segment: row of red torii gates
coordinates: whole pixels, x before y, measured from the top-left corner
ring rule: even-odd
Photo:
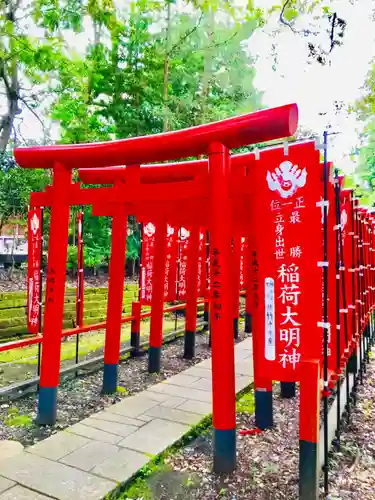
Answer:
[[[53,182],[44,192],[31,194],[30,206],[51,206],[47,275],[46,302],[44,313],[42,361],[38,405],[38,423],[53,424],[56,419],[57,388],[59,383],[60,358],[70,206],[75,205],[92,205],[93,215],[112,217],[112,235],[106,335],[105,341],[103,389],[106,393],[116,390],[119,359],[127,225],[128,215],[133,215],[141,222],[152,222],[157,226],[155,246],[155,261],[165,263],[165,247],[167,224],[191,228],[206,227],[210,234],[211,284],[210,288],[212,357],[214,449],[214,468],[217,472],[234,470],[236,459],[235,371],[234,364],[233,312],[234,287],[231,270],[231,241],[234,236],[250,235],[252,231],[250,200],[254,189],[251,167],[256,155],[250,154],[230,156],[231,149],[293,135],[297,128],[298,116],[297,106],[293,104],[241,116],[184,130],[151,136],[133,138],[106,143],[20,148],[14,151],[19,166],[26,168],[50,168],[53,172]],[[152,309],[150,332],[149,371],[158,371],[160,367],[162,338],[164,266],[155,267],[153,278]],[[72,169],[79,169],[79,178],[85,183],[110,184],[110,187],[84,188],[72,181]],[[162,162],[207,154],[208,159],[181,163],[144,165],[145,163]],[[192,313],[187,319],[187,330],[194,333],[196,328],[196,308],[186,307]],[[197,304],[196,286],[188,286],[187,304]],[[193,349],[194,336],[192,334],[189,348]]]

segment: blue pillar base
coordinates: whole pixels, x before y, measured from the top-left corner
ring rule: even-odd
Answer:
[[[104,364],[103,384],[102,391],[103,394],[109,394],[117,392],[118,368],[118,364]]]
[[[300,440],[299,445],[299,500],[318,500],[319,496],[319,473],[320,473],[318,461],[318,447],[316,443]]]
[[[238,339],[239,331],[239,320],[238,318],[234,318],[233,321],[233,327],[234,335],[234,339]]]
[[[203,328],[204,331],[208,331],[209,327],[209,313],[208,311],[204,311],[203,317],[205,324]]]
[[[182,356],[186,359],[193,359],[195,356],[195,335],[196,335],[195,331],[190,331],[186,330],[185,332],[184,341],[184,356]]]
[[[252,317],[250,313],[245,312],[245,330],[244,328],[245,333],[251,333],[252,331]]]
[[[226,430],[213,429],[213,451],[214,455],[213,460],[214,473],[230,473],[234,471],[236,467],[236,429]]]
[[[349,372],[355,375],[357,375],[358,369],[358,358],[356,352],[353,352],[348,361],[347,368]]]
[[[39,425],[51,425],[55,424],[56,420],[57,400],[57,387],[40,387],[38,397],[38,414],[35,422]]]
[[[161,347],[154,347],[150,346],[148,352],[148,372],[151,373],[156,373],[160,372],[161,360]]]
[[[131,351],[131,357],[135,357],[139,355],[140,345],[140,333],[138,332],[131,332],[131,337],[130,344],[134,349],[135,350]]]
[[[273,406],[272,391],[263,391],[255,390],[255,422],[257,427],[262,430],[273,427]]]
[[[295,382],[280,382],[280,393],[282,398],[291,399],[289,398],[294,398],[296,395],[296,386]]]

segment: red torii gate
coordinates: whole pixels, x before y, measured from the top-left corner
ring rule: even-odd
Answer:
[[[172,188],[177,189],[177,196],[181,197],[181,192],[193,187],[195,182],[197,188],[204,196],[195,199],[193,208],[190,200],[174,200],[170,202],[163,201],[167,194],[160,193],[160,185],[157,186],[158,194],[162,201],[155,206],[155,201],[132,209],[133,216],[136,210],[137,218],[143,222],[154,221],[163,235],[157,239],[157,251],[165,252],[165,242],[166,220],[174,226],[185,226],[192,230],[192,239],[190,243],[187,290],[186,327],[184,357],[193,358],[195,351],[196,310],[197,293],[196,282],[198,263],[199,230],[198,226],[208,226],[207,206],[208,194],[208,160],[200,160],[173,164],[151,165],[142,166],[140,180],[142,185],[165,181],[170,179],[176,182],[166,184],[169,193]],[[232,224],[239,235],[247,225],[249,214],[242,199],[236,195],[245,195],[250,196],[250,179],[245,174],[255,158],[253,153],[231,156],[232,175],[230,186],[234,199],[233,218]],[[133,167],[111,167],[101,169],[79,169],[79,176],[83,182],[91,184],[115,184],[123,181],[125,190]],[[151,320],[151,342],[149,372],[159,371],[160,364],[162,301],[158,300],[158,305],[153,304]],[[165,258],[156,259],[154,287],[161,289],[161,283],[164,273],[164,264]],[[235,333],[238,326],[238,300],[240,284],[238,275],[233,292],[233,298],[234,316],[233,320]],[[94,215],[113,215],[113,204],[93,206]],[[239,268],[239,253],[236,248],[239,244],[238,235],[235,239],[235,246],[236,250],[233,258],[238,261],[233,264]],[[157,307],[158,313],[154,314]]]
[[[177,183],[167,183],[168,190],[175,187],[178,198],[170,202],[153,200],[150,205],[145,203],[140,207],[124,202],[124,193],[119,191],[119,187],[126,188],[135,170],[131,167],[116,167],[101,169],[79,169],[80,178],[89,183],[116,184],[116,188],[90,188],[82,189],[78,183],[71,185],[69,191],[69,204],[93,205],[95,215],[113,216],[112,238],[113,242],[110,263],[109,298],[107,314],[108,318],[105,348],[105,359],[103,389],[105,393],[115,392],[117,387],[117,366],[119,362],[119,346],[120,342],[123,275],[115,271],[124,266],[125,253],[120,248],[124,239],[123,235],[126,230],[127,214],[135,214],[146,221],[155,217],[154,203],[158,203],[158,210],[162,209],[165,218],[175,225],[186,225],[194,228],[198,239],[197,228],[193,227],[199,217],[207,226],[207,201],[197,199],[193,210],[190,201],[178,200],[188,192],[192,196],[194,185],[191,181],[195,180],[198,189],[207,189],[208,175],[208,160],[200,160],[175,164],[149,165],[141,166],[140,186],[160,183],[170,178]],[[237,195],[245,194],[250,195],[250,179],[245,175],[254,159],[253,152],[231,157],[232,171],[231,188],[236,197],[234,205],[234,217],[233,224],[237,226],[238,235],[246,226],[250,212]],[[189,257],[188,288],[185,345],[184,355],[188,358],[194,357],[195,345],[196,315],[196,271],[198,257],[197,252],[198,243],[190,245],[191,251]],[[156,372],[160,370],[161,326],[162,305],[157,309],[154,304],[151,321],[151,343],[149,371]],[[53,199],[52,187],[47,187],[45,192],[31,194],[31,206],[51,206]],[[239,283],[236,283],[234,302],[234,323],[238,322],[238,305]],[[157,283],[162,279],[163,269],[156,273],[156,287],[161,286]],[[59,365],[58,359],[55,355],[53,364],[49,363],[49,372],[52,366]],[[163,195],[159,192],[160,184],[158,184],[158,197],[163,199]],[[181,175],[177,175],[176,166],[181,170]],[[163,245],[164,241],[161,237],[159,244]],[[120,206],[125,207],[125,211],[121,210]]]
[[[207,189],[195,185],[174,198],[180,200],[206,196],[210,222],[212,274],[216,277],[211,289],[213,309],[221,312],[213,315],[211,323],[212,333],[213,411],[214,441],[214,468],[216,472],[233,470],[236,462],[234,344],[232,332],[231,273],[227,264],[231,257],[231,237],[232,207],[230,187],[231,171],[229,149],[292,135],[297,128],[298,114],[297,106],[292,104],[175,132],[122,140],[108,143],[19,148],[14,151],[19,166],[26,168],[53,168],[53,183],[49,191],[51,195],[51,221],[48,256],[47,286],[43,333],[43,357],[46,361],[42,366],[38,406],[38,421],[43,424],[53,424],[56,419],[56,402],[59,377],[59,366],[49,366],[48,360],[60,359],[60,333],[62,328],[69,219],[69,209],[76,190],[77,204],[84,202],[82,196],[84,191],[72,185],[72,168],[92,167],[99,168],[126,164],[130,166],[131,176],[126,190],[122,189],[122,181],[116,182],[113,188],[98,188],[97,203],[105,203],[109,200],[120,203],[117,234],[123,233],[123,241],[112,242],[112,249],[125,259],[125,225],[126,205],[134,203],[139,205],[149,200],[158,201],[161,194],[169,200],[174,193],[170,190],[140,187],[140,164],[147,162],[164,161],[207,154],[209,163]]]

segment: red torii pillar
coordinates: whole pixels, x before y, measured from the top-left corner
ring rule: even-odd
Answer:
[[[156,223],[155,242],[154,267],[153,266],[152,287],[151,316],[150,329],[150,340],[148,364],[148,369],[149,373],[155,373],[160,371],[162,341],[163,319],[164,295],[164,281],[166,254],[166,245],[167,223],[164,219]]]
[[[239,328],[239,317],[240,295],[240,256],[241,236],[235,235],[233,239],[233,253],[232,257],[233,277],[233,290],[232,294],[233,300],[233,324],[234,338],[238,340]]]
[[[112,218],[111,252],[109,271],[108,296],[107,309],[107,320],[104,355],[103,393],[107,394],[116,392],[117,388],[118,374],[118,368],[120,356],[121,333],[122,325],[123,294],[124,288],[126,256],[126,245],[128,214],[128,207],[124,204],[116,204]],[[122,180],[117,180],[114,185],[115,188],[124,192],[129,189],[136,193],[140,183],[140,165],[132,165],[128,167],[128,183],[126,188]]]
[[[253,245],[252,247],[250,238],[249,237],[247,252],[247,259],[248,267],[246,271],[246,287],[245,310],[245,327],[244,329],[245,333],[252,333],[252,280],[251,282],[252,274],[252,259]]]
[[[107,310],[107,322],[105,338],[104,361],[103,386],[103,393],[107,394],[116,392],[117,388],[118,372],[118,367],[120,354],[121,332],[121,324],[123,304],[123,295],[125,274],[126,252],[127,223],[128,215],[124,205],[118,205],[112,219],[111,256],[110,254],[108,293]]]
[[[209,170],[211,193],[210,255],[211,259],[211,326],[212,360],[213,411],[214,453],[214,472],[225,472],[234,470],[236,463],[236,431],[235,386],[234,349],[232,306],[231,246],[232,230],[231,203],[229,193],[230,165],[229,151],[221,144],[215,143],[210,146],[209,153]]]
[[[186,319],[184,345],[184,358],[191,359],[195,356],[195,341],[197,317],[197,301],[198,297],[197,282],[198,269],[199,251],[200,231],[198,226],[193,227],[189,227],[190,232],[190,236],[188,252],[187,283],[186,281]]]
[[[50,227],[45,308],[44,314],[42,359],[39,391],[37,423],[44,425],[55,424],[56,415],[57,387],[59,383],[60,371],[61,339],[61,334],[63,323],[64,299],[66,275],[66,266],[69,228],[69,217],[70,211],[68,195],[71,184],[72,175],[70,170],[66,169],[63,165],[56,163],[53,169],[53,182],[52,186],[53,194],[51,206]],[[56,361],[52,363],[42,362],[49,359]]]

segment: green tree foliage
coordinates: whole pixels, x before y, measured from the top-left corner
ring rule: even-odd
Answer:
[[[363,202],[371,206],[375,206],[375,113],[375,61],[374,61],[367,76],[365,84],[365,92],[363,98],[357,101],[356,105],[353,110],[365,124],[361,139],[362,145],[357,152],[358,160],[356,171],[349,181],[356,190],[357,195],[361,197]]]
[[[63,33],[65,29],[79,29],[82,16],[81,2],[74,0],[34,0],[30,1],[22,0],[2,0],[0,4],[0,89],[5,105],[0,114],[0,153],[4,153],[11,142],[17,144],[23,141],[19,126],[26,110],[38,120],[45,136],[44,140],[48,142],[48,134],[40,114],[39,109],[45,99],[49,97],[48,82],[54,77],[56,66],[61,64],[65,58]]]
[[[259,11],[248,10],[240,16],[235,16],[227,2],[200,2],[192,13],[179,12],[173,2],[157,3],[133,0],[127,9],[116,9],[108,1],[106,13],[102,15],[103,4],[95,3],[87,11],[93,27],[94,39],[87,47],[84,57],[71,53],[58,64],[58,77],[50,87],[56,98],[51,109],[51,117],[60,123],[62,143],[78,143],[108,140],[155,133],[187,127],[258,109],[261,95],[254,89],[253,82],[255,75],[251,60],[242,45],[262,21]],[[111,225],[108,219],[91,217],[89,211],[85,209],[85,243],[88,254],[85,260],[99,264],[108,260]],[[135,262],[138,257],[140,245],[138,231],[133,229],[127,240],[127,258]],[[208,37],[208,30],[214,21],[214,28]]]
[[[50,181],[49,172],[42,170],[24,170],[17,166],[12,158],[9,154],[4,154],[0,156],[0,232],[4,225],[11,219],[15,217],[20,217],[26,219],[30,196],[30,192],[35,191],[41,191]]]
[[[114,11],[109,21],[98,21],[96,43],[88,46],[85,58],[80,60],[72,59],[61,67],[59,81],[55,89],[57,100],[52,110],[52,116],[61,123],[62,142],[86,142],[154,133],[167,129],[164,123],[168,122],[168,129],[176,129],[201,123],[203,114],[206,121],[258,108],[260,99],[253,87],[254,72],[248,56],[240,44],[250,37],[259,21],[255,15],[238,23],[225,21],[216,24],[214,36],[207,38],[207,19],[200,10],[188,15],[173,10],[168,17],[173,29],[169,27],[168,44],[165,43],[165,29],[158,29],[158,25],[164,20],[159,8],[145,8],[145,2],[140,0],[131,2],[129,12]],[[212,62],[212,69],[209,76],[208,88],[203,88],[205,73],[205,59],[208,52]],[[168,59],[168,75],[165,66],[166,55]],[[207,94],[207,99],[203,99],[204,90]],[[102,35],[105,29],[107,36]]]
[[[254,31],[263,21],[263,12],[253,7],[252,2],[240,10],[227,0],[185,0],[185,8],[173,1],[133,0],[118,3],[111,0],[8,0],[0,3],[0,85],[6,100],[6,109],[0,120],[0,149],[3,153],[0,175],[0,216],[4,220],[15,213],[24,215],[27,207],[29,192],[42,189],[49,180],[49,172],[25,171],[14,166],[6,150],[23,142],[17,125],[27,110],[41,120],[47,108],[50,118],[60,124],[60,143],[77,143],[110,140],[183,128],[259,109],[261,96],[253,87],[254,71],[251,60],[245,49],[245,44]],[[111,230],[111,219],[92,217],[90,208],[85,207],[85,265],[94,266],[108,262]],[[127,244],[127,257],[135,262],[140,248],[138,231],[131,218]],[[74,33],[89,33],[87,45],[80,48],[68,45],[67,36]],[[70,236],[69,262],[74,266],[74,224]],[[48,209],[46,215],[46,231],[48,235]],[[47,130],[45,140],[49,141]]]

